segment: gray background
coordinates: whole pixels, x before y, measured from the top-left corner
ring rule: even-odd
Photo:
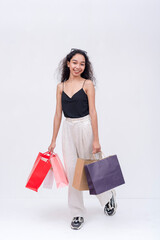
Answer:
[[[68,54],[71,48],[80,48],[87,51],[94,68],[95,75],[97,80],[96,91],[96,104],[100,142],[103,151],[105,155],[117,154],[125,180],[126,184],[117,188],[117,198],[160,198],[159,182],[160,152],[159,146],[160,130],[159,124],[160,120],[159,70],[160,66],[160,16],[159,12],[160,2],[155,0],[149,1],[144,0],[126,1],[122,0],[106,1],[102,0],[56,1],[43,0],[13,1],[0,1],[0,94],[1,120],[0,129],[1,157],[0,178],[1,198],[67,198],[67,188],[56,189],[55,181],[52,190],[40,188],[38,193],[25,188],[26,181],[38,153],[47,151],[52,136],[53,124],[56,102],[56,88],[58,81],[57,69],[59,61]],[[60,129],[55,150],[63,162],[61,143],[61,127]],[[89,193],[85,192],[87,198]]]

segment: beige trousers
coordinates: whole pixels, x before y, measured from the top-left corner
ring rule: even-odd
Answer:
[[[72,187],[72,185],[77,158],[92,159],[93,159],[92,150],[93,134],[90,115],[86,115],[86,116],[79,118],[65,118],[63,122],[62,129],[62,152],[63,156],[64,164],[69,182],[68,191],[68,204],[70,211],[70,215],[71,217],[80,216],[84,217],[86,213],[86,209],[84,205],[83,196],[83,191],[76,190],[76,189]],[[111,194],[111,190],[107,191],[98,195],[95,195],[98,199],[102,207],[108,202],[112,195]],[[116,191],[113,188],[112,191]]]

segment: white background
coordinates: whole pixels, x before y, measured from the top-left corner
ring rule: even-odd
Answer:
[[[159,111],[160,107],[159,80],[160,72],[160,16],[159,12],[160,2],[155,0],[136,0],[132,1],[126,0],[83,0],[75,1],[71,0],[65,1],[38,0],[18,1],[0,0],[0,104],[1,108],[0,141],[1,160],[0,177],[1,198],[38,198],[67,198],[67,188],[57,189],[55,183],[52,190],[40,188],[38,193],[25,188],[26,181],[38,153],[47,151],[52,137],[53,124],[56,102],[56,86],[59,81],[56,69],[61,59],[67,55],[71,48],[80,48],[87,51],[89,58],[92,63],[97,82],[96,87],[96,104],[100,142],[103,151],[106,155],[117,154],[126,184],[117,188],[117,195],[118,199],[160,198],[160,178],[159,174],[160,160],[160,150],[159,146],[160,134],[160,115]],[[61,127],[59,130],[56,149],[63,163],[61,144]],[[84,193],[88,199],[88,193]]]

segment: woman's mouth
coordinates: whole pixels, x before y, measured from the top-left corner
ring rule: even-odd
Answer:
[[[79,73],[81,71],[76,71],[74,70],[75,73]]]

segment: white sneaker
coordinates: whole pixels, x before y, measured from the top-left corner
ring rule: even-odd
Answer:
[[[112,196],[109,202],[105,205],[104,209],[104,213],[109,216],[113,216],[116,212],[117,207],[116,198],[116,194],[115,190],[111,190],[112,194]]]
[[[71,223],[71,228],[77,230],[81,228],[84,222],[84,218],[82,217],[74,217]]]

